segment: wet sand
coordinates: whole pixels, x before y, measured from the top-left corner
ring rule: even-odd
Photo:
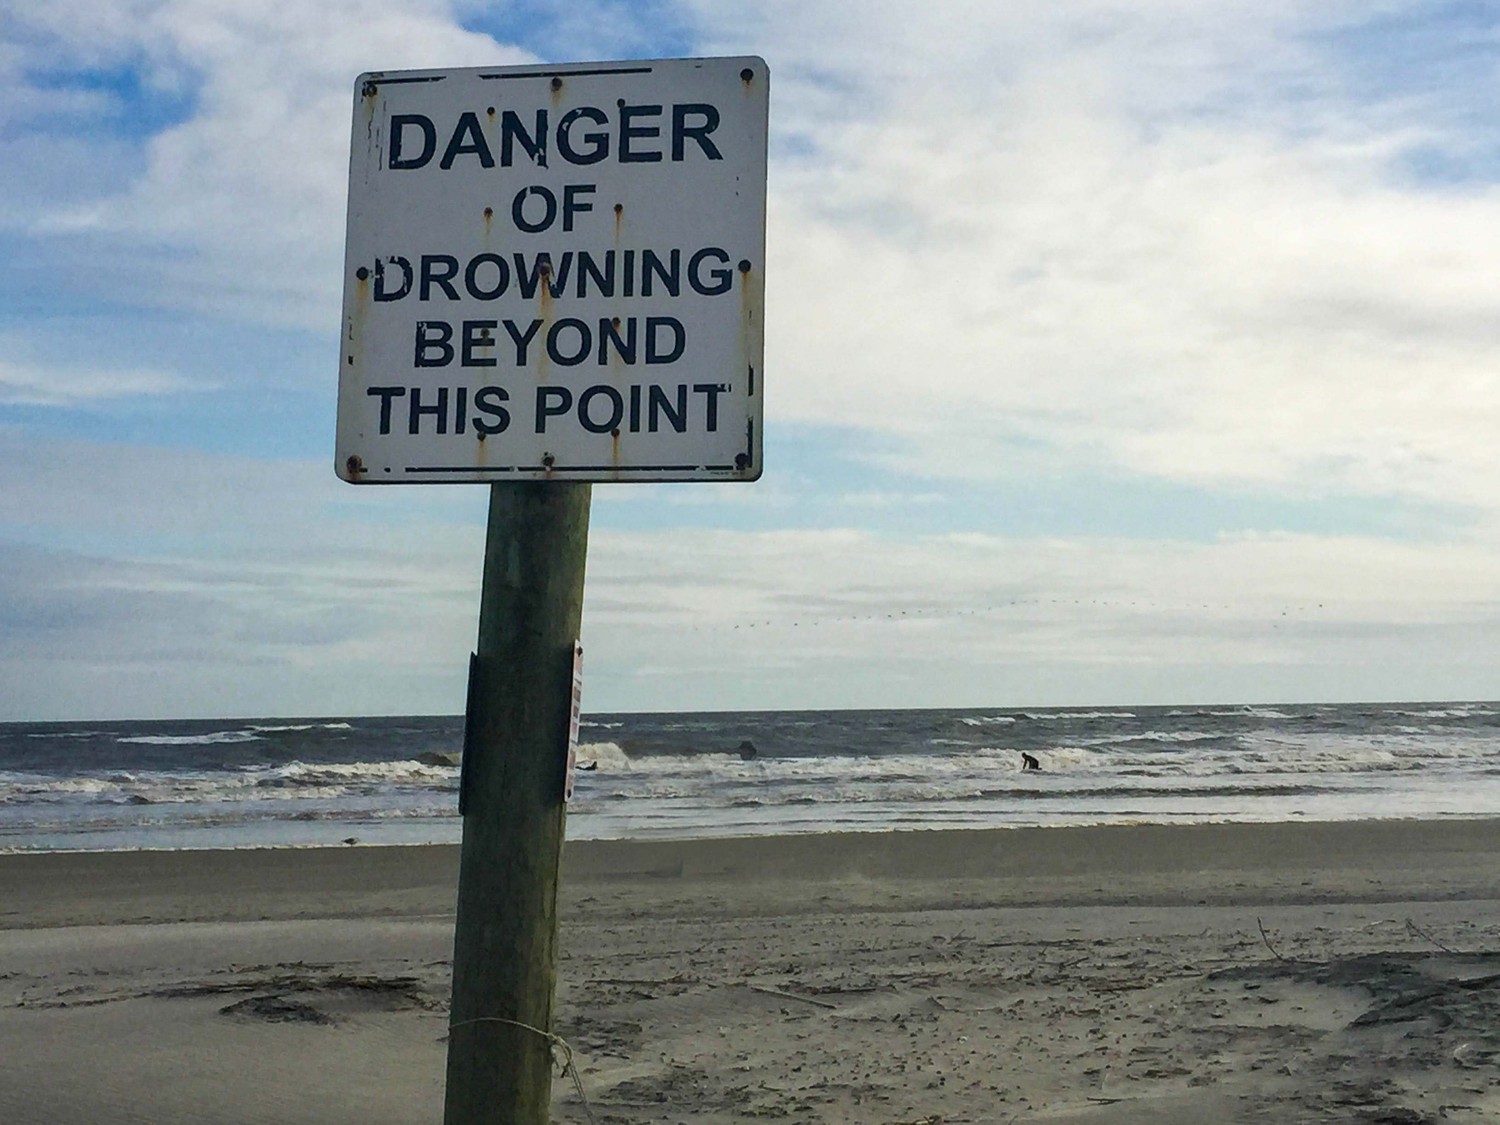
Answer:
[[[1500,1120],[1500,821],[1087,828],[809,836],[675,842],[572,842],[565,855],[558,1030],[575,1046],[591,1111],[599,1122],[835,1122],[862,1125],[980,1122],[1399,1122]],[[331,849],[0,856],[0,1121],[44,1125],[84,1122],[405,1122],[440,1119],[456,848]],[[555,1121],[589,1120],[570,1082],[555,1082]]]

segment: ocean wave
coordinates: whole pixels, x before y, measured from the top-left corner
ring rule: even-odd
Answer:
[[[1234,743],[1237,735],[1226,732],[1175,731],[1127,732],[1083,741],[1083,745],[1098,746],[1123,746],[1135,743],[1160,744],[1185,744],[1214,742],[1228,744]]]
[[[770,808],[813,805],[830,806],[906,805],[925,808],[938,805],[961,806],[978,802],[1012,802],[1024,805],[1086,801],[1104,802],[1127,800],[1197,801],[1221,798],[1249,799],[1286,798],[1341,792],[1337,786],[1298,782],[1262,784],[1194,784],[1120,787],[1114,786],[1053,787],[1024,785],[943,787],[922,786],[880,787],[836,786],[812,790],[758,791],[752,794],[721,794],[700,792],[689,799],[686,794],[673,794],[673,800],[689,800],[688,807],[723,808]],[[619,800],[623,794],[599,794],[602,800]],[[666,795],[652,792],[651,797],[661,801]]]
[[[456,785],[459,769],[412,760],[339,764],[310,764],[295,762],[280,766],[192,772],[140,771],[57,777],[44,774],[0,774],[0,803],[60,803],[88,800],[96,803],[175,804],[256,801],[280,798],[317,797],[327,798],[418,790],[446,791]]]
[[[663,762],[667,759],[633,759],[616,743],[609,741],[600,742],[580,742],[577,747],[576,754],[578,760],[584,762],[593,761],[599,771],[613,772],[626,771],[636,768],[636,763],[654,760]]]
[[[15,780],[0,780],[0,797],[11,799],[17,798],[43,799],[53,796],[60,798],[109,794],[120,790],[120,785],[107,779],[90,777],[48,778],[40,775],[22,778],[15,775],[8,775]]]
[[[209,745],[251,742],[264,740],[254,730],[238,729],[191,735],[147,735],[120,737],[116,739],[117,743],[170,746]]]
[[[254,732],[270,733],[301,732],[316,730],[353,730],[353,725],[345,721],[335,722],[318,722],[299,724],[265,725],[260,724],[250,725],[247,729]]]
[[[1412,718],[1441,719],[1462,719],[1495,717],[1500,716],[1500,712],[1488,707],[1477,705],[1459,705],[1459,706],[1412,710],[1396,710],[1386,711],[1381,714]]]
[[[1138,716],[1133,712],[1123,711],[1034,712],[1021,712],[1023,718],[1033,721],[1075,721],[1111,719],[1134,719]]]
[[[1488,717],[1499,705],[1403,704],[1364,715],[1355,707],[1215,707],[1169,715],[1163,708],[1077,710],[988,708],[954,712],[835,713],[814,718],[741,714],[673,718],[615,716],[587,721],[578,757],[597,768],[579,774],[569,822],[585,835],[650,828],[682,836],[723,831],[768,832],[863,825],[1064,823],[1229,816],[1268,819],[1385,815],[1392,809],[1451,816],[1500,806],[1500,733]],[[76,835],[102,824],[134,826],[138,837],[207,825],[251,825],[216,839],[278,838],[270,825],[306,820],[304,835],[366,835],[359,825],[391,821],[393,839],[415,818],[451,819],[459,770],[446,751],[457,746],[460,721],[339,722],[228,719],[155,725],[90,723],[56,733],[93,739],[89,744],[26,742],[30,727],[14,727],[0,763],[0,839],[29,840],[38,824]],[[743,761],[734,749],[747,736],[760,746],[761,756]],[[1041,772],[1021,771],[1023,750],[1041,760]]]
[[[459,767],[412,760],[390,762],[361,762],[344,764],[328,763],[312,764],[297,762],[275,767],[258,767],[244,772],[254,775],[256,788],[279,788],[283,789],[339,787],[347,788],[389,784],[426,784],[456,780]]]

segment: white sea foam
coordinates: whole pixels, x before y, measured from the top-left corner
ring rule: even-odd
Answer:
[[[1492,717],[1500,715],[1500,711],[1477,705],[1461,705],[1461,706],[1406,711],[1396,711],[1391,714],[1415,718],[1462,719],[1484,717]]]
[[[598,770],[612,772],[633,769],[633,763],[620,746],[613,742],[580,742],[577,748],[577,760],[596,762]]]
[[[378,784],[423,784],[454,779],[458,774],[458,767],[433,764],[412,760],[389,762],[327,763],[310,764],[297,761],[274,767],[255,767],[245,772],[246,776],[253,777],[258,787],[304,788],[351,787]]]
[[[1248,706],[1225,710],[1211,710],[1203,713],[1211,717],[1226,717],[1233,718],[1248,717],[1272,720],[1290,720],[1296,717],[1288,713],[1273,708]]]
[[[895,712],[885,716],[673,717],[591,723],[578,756],[598,769],[580,773],[569,821],[574,836],[684,836],[813,830],[1152,821],[1481,815],[1500,806],[1500,726],[1495,705],[1435,704],[1381,709],[1334,707],[1208,709],[1057,711],[926,715]],[[27,847],[84,844],[94,831],[108,848],[161,839],[226,843],[334,842],[348,835],[394,841],[455,838],[457,768],[420,749],[456,743],[457,724],[412,738],[404,727],[292,721],[244,726],[222,719],[217,730],[185,735],[183,724],[96,732],[94,739],[186,747],[263,740],[249,761],[236,751],[175,754],[31,743],[0,771],[0,846],[21,839]],[[702,745],[706,753],[626,753],[637,741],[666,748]],[[748,733],[762,754],[746,762],[731,748]],[[335,734],[319,742],[323,726],[361,731],[357,742]],[[353,751],[396,760],[329,763]],[[1021,748],[1041,759],[1042,771],[1021,771]],[[285,762],[279,743],[305,760]],[[55,773],[33,764],[52,758]]]
[[[254,730],[239,729],[213,732],[195,735],[149,735],[122,737],[116,739],[118,743],[172,746],[177,745],[205,745],[239,743],[263,740]]]
[[[13,773],[0,775],[0,801],[55,802],[82,799],[168,804],[222,801],[260,801],[307,798],[332,798],[368,793],[408,790],[438,790],[451,788],[458,775],[457,767],[439,766],[413,761],[337,764],[292,763],[212,772],[146,771],[65,777]]]
[[[1084,740],[1079,744],[1090,746],[1114,746],[1142,742],[1174,744],[1187,744],[1203,742],[1222,742],[1229,736],[1221,732],[1169,731],[1144,731],[1123,733]]]
[[[265,733],[300,732],[315,730],[353,730],[352,725],[344,720],[335,722],[316,722],[300,724],[262,725],[250,725],[247,729],[251,731]]]
[[[1075,712],[1028,712],[1022,713],[1026,719],[1034,721],[1075,721],[1113,719],[1133,719],[1137,717],[1134,712],[1124,711],[1113,712],[1099,711]]]

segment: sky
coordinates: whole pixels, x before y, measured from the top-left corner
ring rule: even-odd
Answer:
[[[1496,699],[1500,686],[1500,17],[1488,3],[1188,0],[864,0],[580,0],[483,4],[460,0],[0,0],[0,720],[460,713],[476,627],[487,489],[476,484],[354,488],[333,475],[352,82],[367,70],[758,54],[771,68],[763,477],[757,482],[595,485],[583,629],[586,711]]]

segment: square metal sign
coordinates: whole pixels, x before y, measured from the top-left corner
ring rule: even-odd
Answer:
[[[760,475],[768,71],[761,58],[745,57],[367,73],[355,83],[336,452],[338,475],[354,484],[523,480],[642,481],[754,480]]]

